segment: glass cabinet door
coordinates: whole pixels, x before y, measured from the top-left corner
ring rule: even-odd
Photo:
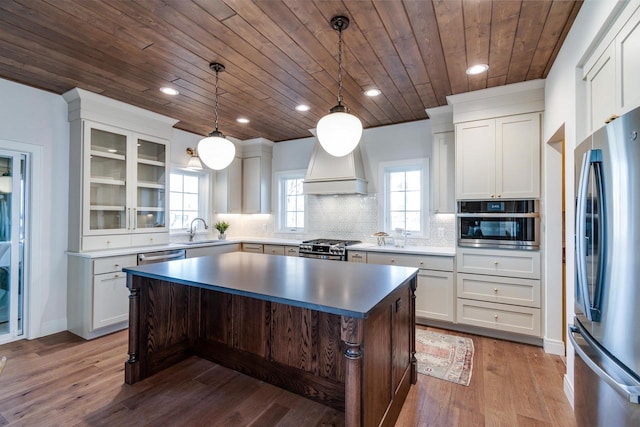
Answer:
[[[90,172],[89,211],[88,226],[90,231],[107,230],[122,230],[127,228],[126,205],[127,197],[126,184],[127,162],[127,137],[128,136],[91,127],[90,132],[90,141],[89,166]]]
[[[167,143],[153,141],[138,138],[137,143],[137,179],[135,217],[134,229],[141,231],[151,231],[151,229],[166,228],[165,214],[166,210],[166,203],[165,194],[167,178],[166,174],[167,168],[166,159]]]

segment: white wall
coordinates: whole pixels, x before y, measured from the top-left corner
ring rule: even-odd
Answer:
[[[5,80],[0,79],[0,143],[4,149],[24,150],[32,153],[34,174],[32,209],[32,250],[30,284],[26,303],[28,322],[27,338],[32,338],[66,330],[66,307],[67,265],[65,252],[68,239],[68,196],[69,134],[67,118],[67,104],[61,96],[53,94]]]
[[[580,67],[604,31],[613,14],[620,6],[622,2],[610,1],[586,0],[583,5],[546,79],[545,92],[545,116],[543,133],[545,142],[555,142],[563,134],[565,141],[565,167],[566,173],[565,182],[566,230],[565,234],[567,279],[566,302],[567,321],[571,324],[574,304],[575,259],[573,255],[574,215],[574,159],[573,152],[576,146],[586,134],[585,92]],[[573,350],[569,343],[567,351],[567,373],[565,377],[565,391],[573,404]],[[557,144],[546,144],[544,156],[551,163],[557,159]],[[545,187],[550,188],[558,182],[558,171],[547,168]],[[561,229],[561,224],[549,223],[548,228]],[[561,221],[560,217],[549,217],[548,221]]]

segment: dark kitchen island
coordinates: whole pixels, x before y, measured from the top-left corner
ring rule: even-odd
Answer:
[[[417,268],[362,264],[236,252],[222,255],[179,260],[124,269],[128,273],[127,284],[130,291],[129,358],[125,365],[125,382],[131,385],[193,355],[198,356],[310,398],[344,412],[346,426],[394,425],[410,386],[417,378],[415,354],[415,294]]]

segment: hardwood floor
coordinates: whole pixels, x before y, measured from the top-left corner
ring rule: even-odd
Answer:
[[[193,357],[144,381],[131,386],[124,384],[123,367],[127,349],[127,333],[123,331],[91,341],[85,341],[66,332],[31,341],[24,340],[0,346],[0,354],[8,357],[7,365],[0,378],[0,425],[57,426],[143,425],[200,426],[343,426],[343,414],[327,407],[202,359]],[[475,347],[474,368],[470,386],[466,387],[420,375],[403,408],[397,426],[576,426],[573,413],[563,393],[562,378],[565,369],[561,358],[545,354],[541,348],[459,333],[473,338]]]

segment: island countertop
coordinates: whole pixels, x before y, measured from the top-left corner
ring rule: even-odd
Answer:
[[[208,256],[179,260],[122,269],[128,273],[134,275],[234,294],[292,305],[334,314],[358,318],[366,318],[378,303],[418,272],[416,268],[394,266],[363,264],[240,252],[235,252],[212,256]]]

